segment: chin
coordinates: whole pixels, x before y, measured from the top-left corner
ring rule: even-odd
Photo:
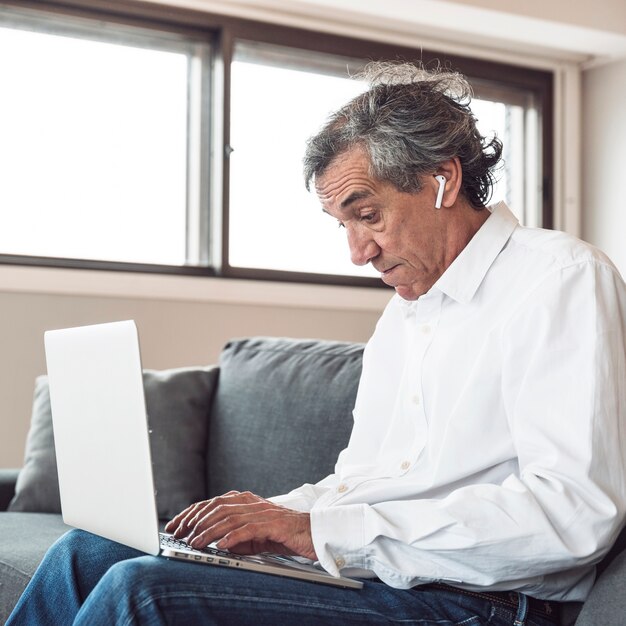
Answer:
[[[421,294],[416,294],[414,290],[410,287],[404,286],[399,285],[399,286],[394,287],[396,292],[399,296],[405,300],[410,301],[414,301],[418,299]]]

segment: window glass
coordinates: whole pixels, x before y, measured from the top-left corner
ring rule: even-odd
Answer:
[[[371,268],[357,268],[350,263],[344,230],[339,228],[336,221],[322,213],[321,206],[314,192],[307,192],[303,183],[302,162],[306,140],[317,131],[326,116],[365,89],[365,84],[349,79],[346,70],[342,77],[320,69],[298,69],[293,67],[293,56],[286,52],[281,54],[286,67],[278,66],[274,58],[265,63],[250,57],[246,48],[236,56],[231,69],[231,144],[233,151],[230,158],[229,261],[232,266],[303,272],[376,276]]]
[[[0,253],[7,254],[165,264],[185,264],[186,254],[187,54],[176,52],[13,28],[0,28],[0,58],[12,61],[0,64],[0,84],[3,95],[0,101]]]
[[[474,98],[471,107],[477,119],[477,126],[480,132],[489,139],[494,133],[503,141],[503,150],[501,166],[496,170],[496,181],[491,202],[505,201],[522,224],[535,227],[541,226],[540,211],[541,204],[539,178],[539,129],[537,123],[537,113],[530,96],[526,93],[525,97],[499,89],[490,100],[483,98]]]

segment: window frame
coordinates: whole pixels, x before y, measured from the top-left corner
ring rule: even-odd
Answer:
[[[200,141],[211,156],[211,162],[200,166],[209,168],[205,177],[210,189],[203,188],[199,223],[194,227],[208,248],[199,244],[199,257],[209,264],[205,266],[178,266],[0,254],[0,264],[195,276],[208,276],[221,278],[388,288],[377,279],[351,276],[308,273],[231,266],[228,259],[229,217],[230,70],[236,40],[250,41],[348,57],[405,60],[419,59],[428,67],[439,62],[466,75],[472,81],[476,81],[476,96],[480,97],[480,84],[531,91],[539,113],[541,126],[540,149],[540,170],[542,227],[551,229],[554,224],[554,175],[553,72],[472,57],[444,53],[352,37],[210,13],[202,11],[146,2],[92,0],[87,7],[82,0],[1,0],[0,5],[62,16],[84,18],[148,30],[152,29],[203,40],[211,47],[210,122]]]

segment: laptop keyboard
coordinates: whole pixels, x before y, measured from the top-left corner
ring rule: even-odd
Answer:
[[[210,555],[225,557],[240,560],[243,558],[236,554],[219,550],[219,549],[208,546],[206,548],[200,549],[191,547],[187,542],[181,539],[178,539],[171,535],[160,533],[160,542],[161,548],[181,549],[187,551],[198,552]]]

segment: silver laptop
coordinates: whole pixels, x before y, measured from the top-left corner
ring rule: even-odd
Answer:
[[[133,320],[45,332],[45,344],[62,511],[65,523],[148,553],[191,562],[263,572],[351,588],[362,588],[361,581],[343,577],[334,577],[315,565],[280,555],[241,556],[211,548],[196,550],[159,531],[153,479],[138,333]]]

